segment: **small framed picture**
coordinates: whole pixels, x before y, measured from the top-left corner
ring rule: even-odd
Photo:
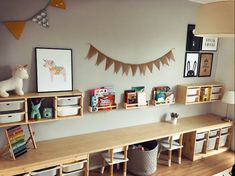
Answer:
[[[41,48],[37,47],[36,49],[35,47],[35,52],[36,64],[37,92],[49,92],[68,91],[72,91],[73,89],[73,85],[72,64],[72,49],[54,48]]]
[[[213,57],[213,53],[201,53],[200,57],[199,72],[198,76],[201,77],[210,77],[211,75],[212,67]]]
[[[195,31],[195,25],[193,24],[188,24],[187,33],[186,49],[186,51],[200,51],[201,49],[202,41],[202,37],[197,37],[194,35]]]
[[[191,52],[186,52],[185,57],[184,73],[184,77],[197,77],[198,69],[199,57],[199,53]]]
[[[200,50],[205,51],[217,51],[218,39],[217,37],[203,37],[202,44],[202,49]]]

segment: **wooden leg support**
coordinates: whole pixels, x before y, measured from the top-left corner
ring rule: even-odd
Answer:
[[[181,164],[181,158],[182,152],[182,148],[180,148],[178,154],[178,163]]]
[[[123,176],[126,176],[127,174],[127,162],[124,162],[123,171]]]
[[[168,152],[168,166],[171,167],[172,153],[172,151],[170,149]]]
[[[106,165],[104,158],[102,162],[101,174],[103,174],[105,169],[105,163]]]
[[[113,165],[110,165],[110,176],[113,176]]]

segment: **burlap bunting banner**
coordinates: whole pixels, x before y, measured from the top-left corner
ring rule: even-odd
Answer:
[[[128,75],[129,71],[131,70],[133,76],[135,76],[136,73],[138,68],[139,68],[141,74],[145,75],[147,67],[151,74],[153,71],[153,65],[155,65],[159,71],[160,69],[160,65],[164,66],[165,65],[169,65],[170,60],[176,61],[173,53],[172,50],[171,50],[161,57],[149,62],[138,64],[125,63],[114,59],[106,55],[97,49],[92,45],[90,43],[90,47],[86,58],[89,60],[95,56],[97,53],[96,61],[96,65],[98,65],[104,61],[105,60],[106,60],[105,65],[105,70],[108,70],[114,63],[114,73],[116,73],[117,74],[120,70],[122,67],[122,73]]]
[[[17,40],[19,40],[24,29],[25,24],[27,21],[31,21],[36,23],[43,27],[47,28],[49,27],[48,18],[48,14],[46,11],[46,9],[49,5],[57,8],[66,9],[66,5],[64,1],[65,0],[48,0],[48,4],[42,9],[41,9],[34,15],[25,20],[19,21],[4,21],[3,23],[7,28],[13,35]]]

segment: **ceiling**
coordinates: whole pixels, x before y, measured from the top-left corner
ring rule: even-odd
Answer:
[[[223,1],[227,1],[225,0],[188,0],[190,1],[204,4],[209,3]],[[235,0],[231,0],[233,1]]]

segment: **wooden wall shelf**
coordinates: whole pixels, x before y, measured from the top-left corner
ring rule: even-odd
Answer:
[[[176,102],[179,103],[181,103],[187,105],[195,104],[208,103],[219,101],[222,99],[223,91],[223,85],[219,83],[202,83],[200,84],[191,84],[181,85],[177,85]]]
[[[149,106],[149,101],[146,101],[146,105],[140,105],[137,103],[132,104],[124,103],[123,102],[123,107],[126,109],[136,109],[143,108]]]
[[[162,103],[158,102],[155,100],[151,100],[151,104],[155,106],[165,106],[163,105],[167,106],[165,105],[171,105],[175,104],[175,102],[169,103]]]
[[[0,97],[0,127],[5,127],[9,126],[29,124],[49,122],[60,120],[75,118],[80,118],[83,114],[83,95],[79,90],[75,90],[75,91],[68,92],[38,93],[28,93],[23,96],[13,95],[8,96],[10,97],[4,98]],[[36,98],[42,98],[46,100],[49,100],[50,108],[52,108],[52,118],[44,118],[46,117],[36,120],[38,119],[31,119],[30,116],[31,108],[30,104],[30,100]],[[77,108],[77,113],[73,113],[72,115],[65,113],[69,113],[71,111],[63,112],[59,112],[59,108],[60,108],[63,107],[66,111],[66,108]],[[16,117],[14,116],[20,114],[21,112],[22,116]],[[18,104],[19,101],[21,101],[21,104]],[[76,100],[72,99],[76,98]],[[58,116],[62,114],[62,116]],[[70,102],[73,101],[73,103]],[[41,114],[42,116],[42,111]],[[14,118],[16,119],[11,119]]]
[[[116,110],[117,109],[117,105],[115,103],[114,105],[101,107],[96,107],[97,109],[98,110],[94,111],[92,107],[90,106],[88,106],[88,112],[97,112],[109,111]]]

